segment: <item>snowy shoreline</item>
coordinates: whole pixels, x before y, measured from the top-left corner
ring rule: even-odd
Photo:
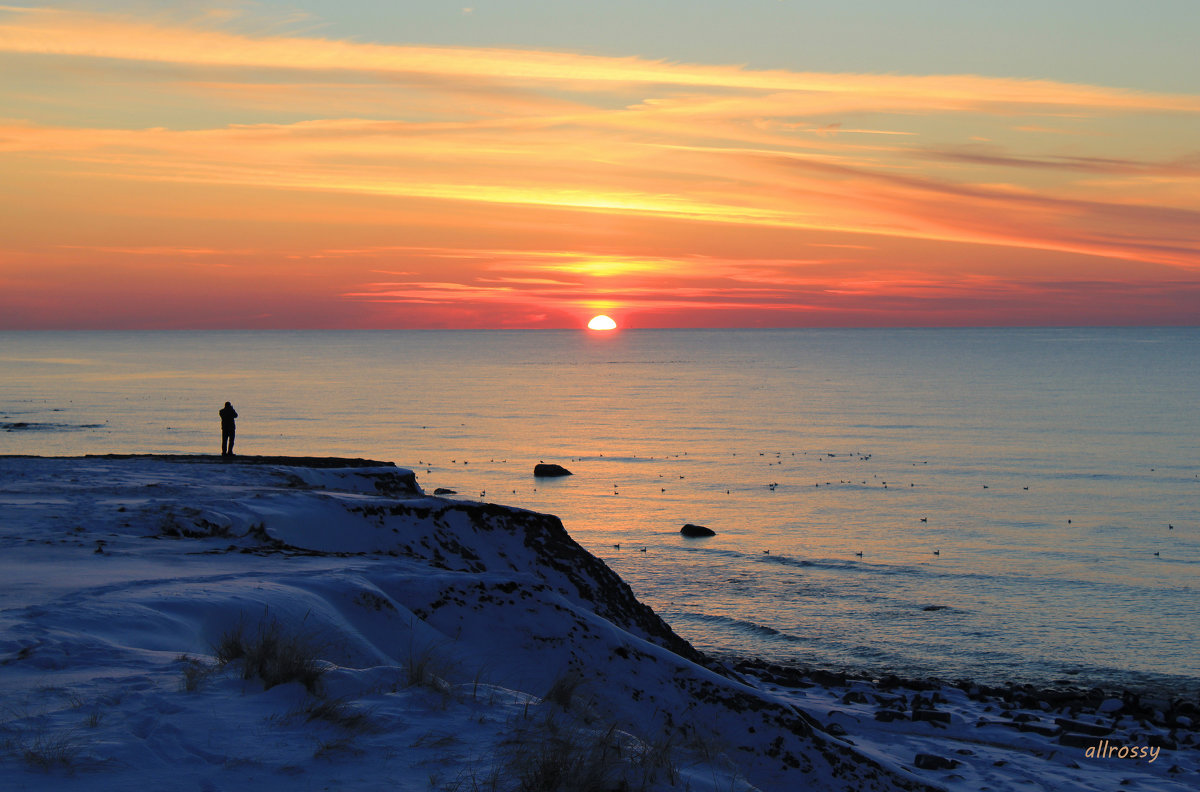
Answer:
[[[550,765],[590,759],[593,771],[633,789],[1015,789],[1031,783],[1049,788],[1108,789],[1130,777],[1143,789],[1179,790],[1199,768],[1195,701],[1081,690],[1008,689],[783,668],[748,659],[732,668],[700,655],[636,598],[611,570],[572,541],[557,518],[498,505],[426,496],[410,471],[370,459],[113,455],[67,458],[0,456],[0,697],[0,785],[7,789],[127,788],[131,783],[178,789],[319,788],[518,789],[539,750]],[[245,642],[272,630],[291,630],[316,647],[312,685],[251,673],[249,656],[219,651],[236,636]]]

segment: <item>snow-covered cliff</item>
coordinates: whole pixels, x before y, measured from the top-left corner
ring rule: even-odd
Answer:
[[[883,790],[940,788],[936,782],[969,779],[912,769],[912,744],[921,747],[921,730],[944,724],[913,724],[915,742],[901,734],[902,755],[840,726],[853,719],[854,700],[836,693],[812,698],[826,713],[833,704],[843,717],[833,736],[787,691],[747,679],[701,656],[637,598],[609,568],[573,541],[556,517],[491,504],[426,496],[409,470],[361,460],[172,457],[6,458],[0,464],[0,789],[386,789]]]

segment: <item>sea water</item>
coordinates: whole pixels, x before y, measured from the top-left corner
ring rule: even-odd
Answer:
[[[0,453],[56,455],[99,453],[217,453],[220,441],[219,407],[230,400],[238,411],[238,453],[368,457],[412,467],[425,489],[452,488],[458,497],[498,502],[558,514],[575,539],[607,562],[684,637],[713,655],[905,675],[1192,690],[1200,687],[1200,329],[1194,328],[1085,329],[622,331],[607,334],[571,331],[37,332],[0,334]],[[561,463],[575,474],[562,479],[534,479],[538,461]],[[717,536],[696,540],[678,534],[684,522],[708,525]]]

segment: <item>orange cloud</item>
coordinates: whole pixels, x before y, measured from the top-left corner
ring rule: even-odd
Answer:
[[[690,306],[728,313],[762,308],[797,321],[846,308],[848,318],[902,315],[882,303],[963,317],[946,306],[1038,304],[1061,283],[1118,283],[1157,306],[1159,284],[1200,278],[1200,167],[1193,134],[1200,98],[1039,81],[979,77],[804,73],[554,52],[370,44],[289,33],[253,34],[237,14],[141,20],[115,14],[0,7],[0,57],[13,66],[0,76],[0,161],[11,189],[1,196],[0,278],[12,284],[16,268],[41,255],[81,268],[94,259],[142,281],[155,265],[157,295],[191,282],[171,268],[183,261],[236,265],[245,287],[266,289],[288,261],[321,264],[293,285],[296,304],[339,303],[320,314],[341,323],[429,321],[434,314],[388,314],[387,305],[435,306],[461,322],[472,311],[506,325],[534,315],[559,323],[599,301],[658,318]],[[44,287],[38,311],[53,312],[55,288]],[[382,308],[364,318],[347,312],[368,302]],[[379,283],[379,271],[409,273],[390,283]],[[46,87],[34,91],[22,82],[32,74]]]

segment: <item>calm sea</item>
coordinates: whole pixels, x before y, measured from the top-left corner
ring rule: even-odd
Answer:
[[[237,450],[245,454],[344,455],[376,458],[415,468],[424,487],[558,514],[575,538],[611,565],[683,636],[717,655],[753,655],[784,663],[941,677],[1200,689],[1200,328],[1131,329],[624,331],[606,335],[569,331],[0,333],[0,433],[0,453],[63,455],[117,452],[209,453],[219,451],[219,409],[227,399],[240,411]],[[535,481],[532,466],[541,460],[564,464],[574,477]],[[677,533],[685,521],[709,526],[717,536],[689,541]]]

